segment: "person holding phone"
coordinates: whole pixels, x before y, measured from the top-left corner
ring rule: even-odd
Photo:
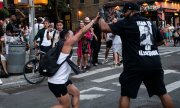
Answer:
[[[50,26],[49,22],[50,21],[46,19],[44,22],[44,28],[40,29],[34,39],[34,46],[36,49],[38,45],[37,44],[37,39],[40,38],[39,47],[40,45],[40,50],[44,52],[48,52],[51,47],[51,40],[48,40],[48,37],[50,33],[51,29],[50,27],[49,29],[49,24]]]

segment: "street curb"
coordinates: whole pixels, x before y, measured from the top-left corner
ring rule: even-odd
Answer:
[[[26,85],[31,85],[25,80],[18,80],[20,81],[6,83],[1,85],[0,86],[0,90],[5,89],[11,88],[20,87]]]

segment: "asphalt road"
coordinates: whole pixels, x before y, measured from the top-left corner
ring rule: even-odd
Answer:
[[[80,89],[81,95],[81,99],[80,108],[118,108],[118,101],[120,94],[120,85],[118,82],[118,78],[121,72],[122,72],[123,66],[116,68],[112,68],[112,60],[110,60],[108,64],[104,65],[99,65],[96,67],[92,67],[90,71],[79,75],[71,75],[71,78],[75,85]],[[0,108],[48,108],[55,103],[57,103],[57,100],[49,90],[47,86],[47,82],[46,81],[38,85],[26,86],[15,88],[11,88],[3,90],[3,93],[0,94]],[[180,108],[180,99],[179,101],[180,93],[180,58],[179,60],[180,54],[180,48],[168,47],[160,47],[160,53],[165,74],[165,81],[166,87],[169,93],[172,97],[176,108]],[[131,102],[131,108],[162,108],[160,100],[155,96],[149,98],[146,90],[144,86],[142,85],[139,90],[137,99],[133,99]],[[102,47],[100,54],[100,60],[102,60],[104,56],[104,50]],[[109,58],[112,58],[112,54],[110,54]],[[73,56],[76,58],[76,55]]]

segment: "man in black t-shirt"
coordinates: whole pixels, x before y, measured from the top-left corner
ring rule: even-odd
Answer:
[[[122,51],[123,63],[124,69],[119,79],[121,86],[121,97],[119,102],[119,108],[129,108],[130,106],[130,98],[136,98],[140,86],[142,82],[144,83],[147,89],[148,93],[150,97],[154,95],[156,95],[160,97],[162,103],[165,108],[173,108],[173,103],[171,98],[167,93],[163,79],[164,79],[164,71],[163,71],[157,46],[164,44],[164,40],[156,26],[150,21],[144,17],[140,16],[140,9],[138,5],[134,3],[126,3],[122,11],[125,18],[126,19],[116,22],[118,23],[112,24],[107,24],[101,17],[99,20],[99,25],[103,33],[104,32],[111,32],[115,35],[117,35],[121,36],[122,44]]]

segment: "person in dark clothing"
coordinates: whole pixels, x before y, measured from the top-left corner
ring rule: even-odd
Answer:
[[[16,36],[20,34],[19,24],[15,15],[14,14],[10,16],[10,22],[6,27],[6,32],[7,36]]]
[[[99,20],[99,25],[103,33],[104,32],[111,32],[115,35],[117,35],[121,36],[122,42],[122,48],[123,64],[124,68],[122,74],[121,74],[119,79],[121,86],[121,96],[119,102],[119,108],[129,108],[130,106],[130,98],[136,98],[137,96],[138,91],[142,82],[143,82],[147,89],[149,96],[150,97],[154,95],[158,95],[160,99],[164,108],[173,108],[173,102],[170,95],[167,92],[164,82],[164,71],[163,71],[159,53],[157,47],[160,45],[164,44],[164,40],[158,28],[150,21],[146,18],[140,16],[140,10],[139,6],[135,3],[126,3],[124,6],[123,10],[123,14],[125,18],[126,19],[116,22],[118,23],[112,24],[107,24],[101,17]],[[147,45],[141,45],[141,39],[140,41],[141,36],[143,33],[144,29],[143,29],[146,24],[150,29],[148,30],[153,34],[149,37],[148,41],[152,41],[150,45],[146,46]]]
[[[51,40],[48,40],[49,36],[48,38],[50,32],[49,23],[48,19],[47,21],[46,19],[44,22],[44,28],[40,29],[34,39],[34,46],[36,49],[38,45],[37,44],[37,39],[40,38],[39,47],[40,45],[40,50],[44,52],[48,52],[51,47]]]
[[[94,27],[94,32],[97,38],[97,40],[94,36],[91,44],[91,46],[93,50],[92,62],[94,66],[97,66],[99,64],[98,59],[98,55],[100,50],[101,44],[101,33],[102,33],[99,27],[98,23],[96,23],[95,25],[94,23],[93,29]]]

